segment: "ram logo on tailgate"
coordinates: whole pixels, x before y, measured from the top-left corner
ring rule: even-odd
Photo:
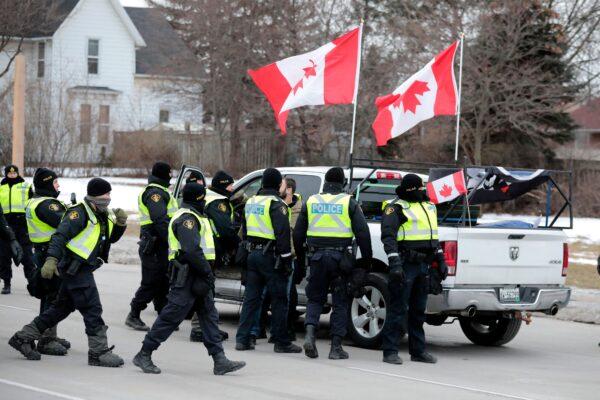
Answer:
[[[519,247],[515,246],[509,248],[509,253],[510,259],[514,261],[518,259],[519,255]]]

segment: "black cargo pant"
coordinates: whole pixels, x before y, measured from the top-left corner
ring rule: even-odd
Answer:
[[[211,356],[223,351],[220,332],[218,328],[218,312],[215,306],[212,290],[202,298],[198,298],[192,291],[193,283],[195,279],[202,279],[197,277],[190,271],[189,275],[184,285],[180,287],[172,286],[167,298],[168,301],[166,305],[160,312],[158,317],[145,337],[143,341],[143,350],[148,351],[154,351],[172,334],[189,313],[192,309],[197,313],[199,321],[199,325],[203,333],[203,343],[208,352]]]
[[[55,276],[51,279],[45,279],[40,276],[40,271],[46,259],[47,245],[41,245],[34,245],[33,260],[36,267],[36,271],[33,276],[32,280],[38,280],[32,284],[37,285],[37,292],[40,298],[40,315],[45,311],[50,308],[50,306],[56,302],[60,288],[61,282],[61,278]]]
[[[405,274],[405,282],[401,283],[396,280],[390,280],[388,284],[390,299],[387,309],[386,320],[382,332],[382,348],[385,353],[398,353],[400,332],[408,332],[409,346],[409,354],[414,355],[419,355],[425,352],[425,334],[423,328],[428,294],[427,277],[428,266],[424,263],[405,262],[403,266]]]
[[[33,251],[32,244],[29,239],[26,223],[25,214],[19,215],[18,216],[9,214],[7,216],[7,221],[15,234],[16,238],[23,250],[23,256],[21,263],[25,277],[29,282],[32,278],[35,270],[35,265],[33,259]],[[10,250],[9,242],[3,240],[0,246],[0,279],[4,280],[6,283],[10,283],[12,276],[12,254]]]
[[[83,263],[77,275],[71,276],[62,272],[62,280],[57,297],[53,304],[34,319],[34,323],[40,332],[44,332],[47,329],[53,327],[66,318],[75,310],[79,311],[82,316],[84,321],[86,334],[93,337],[105,324],[102,318],[102,306],[92,270],[92,266]]]
[[[240,318],[240,322],[236,336],[236,343],[249,344],[252,329],[255,325],[262,302],[264,287],[271,298],[271,308],[272,314],[271,333],[275,343],[285,346],[291,343],[287,330],[288,294],[288,287],[289,277],[282,271],[275,270],[275,254],[270,251],[264,254],[262,250],[256,249],[249,254],[247,265],[247,273],[244,297]]]
[[[306,294],[308,301],[305,321],[305,325],[311,325],[318,327],[321,314],[324,305],[327,301],[327,296],[330,290],[332,294],[332,311],[330,319],[331,331],[332,336],[345,337],[347,330],[347,313],[349,302],[349,297],[347,293],[347,280],[341,275],[340,263],[342,259],[342,251],[328,250],[317,250],[312,256],[309,261],[310,271],[306,288]]]
[[[141,268],[142,276],[140,286],[137,290],[130,304],[132,311],[139,313],[146,308],[149,303],[153,301],[156,312],[160,312],[167,302],[167,295],[169,291],[168,264],[168,246],[164,243],[158,241],[152,248],[145,252],[148,242],[148,237],[141,237],[139,249],[139,254],[141,261]]]

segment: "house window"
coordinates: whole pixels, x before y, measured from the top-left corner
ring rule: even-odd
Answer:
[[[99,109],[98,130],[98,144],[109,144],[110,117],[110,106],[106,105],[101,105]]]
[[[37,69],[37,77],[39,78],[43,78],[45,74],[45,42],[39,42],[38,45]]]
[[[88,74],[92,74],[97,75],[99,68],[99,40],[95,39],[89,39],[88,42],[87,63],[88,65]]]
[[[168,123],[170,114],[168,110],[160,110],[159,113],[159,122],[162,123]]]
[[[89,144],[91,140],[91,105],[87,104],[82,104],[80,110],[80,144]]]

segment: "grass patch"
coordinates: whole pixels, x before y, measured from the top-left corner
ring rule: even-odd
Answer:
[[[569,267],[567,275],[566,284],[569,286],[575,286],[581,288],[600,289],[600,277],[597,272],[596,267],[592,265],[572,264]]]

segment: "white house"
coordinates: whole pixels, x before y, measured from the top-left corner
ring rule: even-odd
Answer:
[[[26,39],[22,48],[27,67],[27,104],[26,127],[28,137],[27,156],[31,162],[55,161],[71,164],[99,162],[107,159],[112,152],[113,131],[129,131],[154,128],[161,123],[184,128],[203,124],[201,102],[179,94],[177,88],[197,85],[199,67],[193,55],[159,11],[151,8],[125,8],[116,0],[52,0],[58,10],[49,28]],[[0,79],[0,90],[10,84],[13,78],[12,71]],[[0,71],[8,59],[7,54],[0,53]]]

